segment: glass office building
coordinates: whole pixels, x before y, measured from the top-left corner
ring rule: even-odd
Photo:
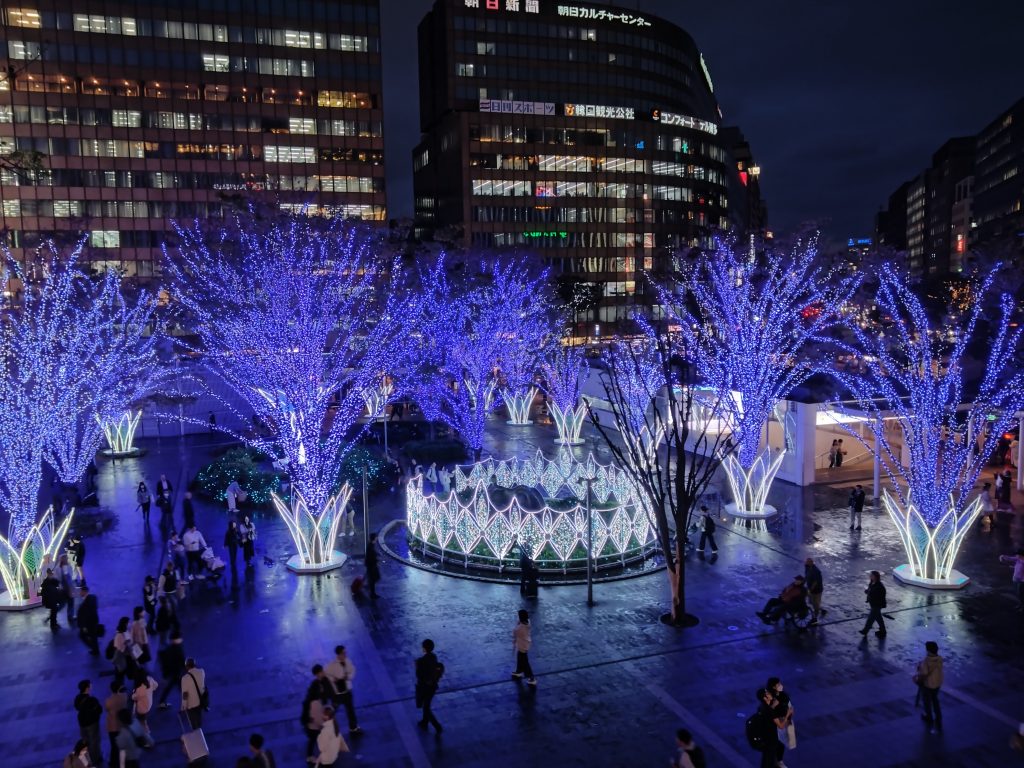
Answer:
[[[216,217],[224,207],[255,198],[296,210],[308,204],[343,215],[377,221],[385,219],[379,0],[182,0],[173,4],[139,0],[2,0],[3,46],[7,67],[0,79],[0,190],[3,234],[15,258],[23,258],[51,232],[70,239],[86,233],[89,259],[142,279],[155,274],[171,220]]]
[[[563,296],[578,298],[575,334],[581,338],[611,334],[639,305],[656,314],[642,271],[654,269],[676,249],[705,242],[712,230],[729,228],[727,173],[734,167],[720,136],[720,115],[709,71],[693,39],[678,26],[637,10],[551,0],[437,0],[419,27],[421,126],[424,136],[413,157],[416,216],[419,231],[449,229],[465,246],[492,249],[511,247],[536,253],[558,278]]]

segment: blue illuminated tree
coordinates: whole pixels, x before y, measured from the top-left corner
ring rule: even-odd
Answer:
[[[813,238],[798,242],[790,251],[770,250],[762,254],[738,249],[734,240],[718,239],[712,249],[697,253],[694,259],[677,258],[674,278],[666,285],[656,286],[669,324],[678,328],[673,352],[692,362],[697,376],[721,397],[724,418],[736,450],[723,461],[739,512],[765,514],[767,492],[781,464],[783,451],[772,456],[770,447],[761,449],[763,431],[779,401],[803,383],[817,370],[811,351],[816,345],[831,342],[830,333],[841,324],[843,310],[859,284],[858,277],[843,276],[818,266],[817,240]]]
[[[874,440],[868,449],[879,454],[882,465],[892,481],[894,496],[885,490],[882,503],[898,528],[909,562],[894,571],[898,577],[927,586],[962,586],[967,580],[953,568],[959,545],[981,510],[981,499],[972,496],[975,483],[1003,434],[1013,426],[1016,414],[1024,405],[1024,374],[1015,363],[1023,327],[1015,321],[1013,296],[999,295],[998,317],[992,324],[983,317],[983,297],[991,296],[995,270],[973,284],[974,299],[950,329],[933,328],[922,301],[889,264],[880,269],[876,303],[882,317],[891,318],[892,325],[884,333],[850,324],[855,339],[854,352],[864,359],[863,374],[832,372],[855,397],[856,408],[837,404],[852,416],[865,417]],[[972,344],[985,349],[982,361],[972,360]],[[860,440],[858,432],[844,422],[843,427]]]
[[[568,446],[579,445],[584,442],[580,436],[583,422],[586,415],[586,407],[580,401],[580,383],[588,377],[589,369],[583,346],[573,345],[564,341],[552,347],[541,364],[544,390],[548,394],[550,411],[558,432],[556,443]]]
[[[550,307],[545,297],[544,276],[531,276],[525,261],[515,258],[482,260],[457,279],[451,277],[447,260],[443,255],[429,269],[424,277],[425,292],[424,323],[421,346],[424,369],[419,399],[432,401],[425,410],[434,412],[460,435],[476,459],[481,455],[487,415],[502,403],[503,365],[515,370],[512,377],[522,379],[526,370],[536,370],[538,347],[551,333]],[[515,383],[507,378],[509,396],[515,394]],[[526,348],[523,338],[534,348]]]
[[[201,355],[206,367],[268,428],[260,433],[235,434],[237,438],[286,462],[291,488],[291,508],[275,496],[275,503],[291,530],[298,550],[297,569],[330,567],[340,560],[333,553],[334,533],[351,489],[337,484],[343,459],[353,445],[368,395],[379,386],[381,374],[401,368],[410,349],[407,339],[419,316],[413,293],[402,289],[399,265],[379,257],[379,237],[363,226],[320,217],[284,216],[261,222],[253,214],[238,216],[218,231],[197,224],[175,227],[181,244],[166,264],[173,279],[174,298],[185,310],[200,344],[193,351]],[[239,413],[234,401],[222,400],[245,423],[250,415]]]

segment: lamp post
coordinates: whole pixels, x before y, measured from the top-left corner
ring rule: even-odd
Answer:
[[[591,607],[594,606],[593,592],[593,529],[591,495],[591,488],[595,478],[588,478],[584,481],[587,487],[586,493],[587,545],[587,605]]]
[[[364,462],[362,469],[363,511],[364,539],[364,553],[368,551],[369,547],[368,501],[368,465]]]

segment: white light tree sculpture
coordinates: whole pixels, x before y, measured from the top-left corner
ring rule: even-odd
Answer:
[[[549,406],[558,434],[556,444],[567,446],[576,446],[584,443],[581,434],[582,427],[586,414],[586,406],[580,402],[580,382],[587,377],[589,370],[582,346],[562,343],[554,346],[541,364],[545,390],[549,398]]]
[[[729,509],[740,517],[765,518],[776,511],[766,503],[768,492],[781,465],[785,450],[773,452],[770,446],[761,447],[763,433],[776,405],[817,370],[808,355],[810,346],[828,341],[825,335],[840,323],[843,309],[860,283],[857,277],[840,277],[817,266],[818,252],[816,238],[797,243],[789,252],[772,251],[759,255],[738,250],[731,241],[717,240],[714,249],[697,254],[694,262],[678,257],[674,279],[666,286],[656,286],[670,323],[679,326],[674,353],[691,360],[700,379],[715,391],[735,450],[723,456],[723,466],[735,500]]]
[[[909,562],[894,569],[894,575],[904,582],[931,588],[963,588],[970,579],[954,568],[958,548],[981,510],[981,499],[972,495],[978,476],[1024,403],[1024,373],[1015,366],[1022,330],[1020,323],[1014,323],[1014,301],[1007,293],[999,297],[999,318],[992,324],[990,338],[984,338],[979,325],[984,323],[981,297],[991,294],[995,271],[975,285],[975,295],[962,325],[952,328],[953,341],[944,331],[933,329],[920,300],[890,265],[879,271],[880,284],[876,300],[881,316],[891,317],[893,325],[884,335],[852,325],[857,352],[865,362],[864,374],[833,373],[855,397],[859,414],[841,405],[851,415],[866,417],[874,439],[870,446],[845,423],[844,428],[879,455],[895,491],[883,490],[882,504],[898,529]],[[886,420],[896,423],[902,444],[895,444],[894,432],[886,429]],[[984,349],[982,361],[972,361],[971,346]],[[901,460],[901,448],[909,453],[909,461]]]
[[[293,535],[298,553],[288,563],[296,572],[321,572],[343,565],[344,555],[334,549],[337,528],[352,489],[338,484],[342,461],[353,444],[367,396],[379,385],[381,372],[400,367],[408,348],[406,330],[418,317],[412,293],[400,289],[401,273],[397,265],[379,257],[379,239],[365,227],[332,219],[283,215],[265,223],[252,214],[236,217],[220,230],[210,231],[198,224],[176,227],[180,242],[176,257],[167,259],[177,301],[186,309],[206,365],[268,428],[260,433],[234,434],[240,441],[286,460],[291,490],[290,502],[275,494],[272,501]],[[220,399],[243,421],[248,421],[228,400]]]
[[[502,403],[500,389],[503,359],[516,354],[517,339],[530,339],[537,345],[550,334],[549,304],[544,298],[543,277],[529,277],[525,264],[517,259],[484,261],[478,272],[465,278],[457,288],[448,279],[446,261],[442,256],[430,270],[424,281],[427,285],[424,314],[427,319],[421,339],[422,357],[425,367],[419,399],[433,401],[424,412],[436,412],[451,428],[459,433],[477,461],[481,456],[487,415]]]

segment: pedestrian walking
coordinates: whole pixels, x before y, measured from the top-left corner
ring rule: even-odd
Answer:
[[[40,585],[39,592],[42,604],[49,612],[48,619],[49,626],[52,633],[57,633],[60,627],[57,621],[57,615],[62,606],[60,581],[55,576],[51,568],[47,568],[45,577]]]
[[[350,734],[358,734],[363,730],[358,726],[354,703],[352,684],[356,671],[355,665],[347,655],[345,646],[338,644],[335,648],[335,659],[326,666],[324,673],[331,684],[331,690],[333,703],[336,709],[344,705]]]
[[[939,692],[943,682],[943,659],[938,653],[939,648],[936,642],[932,641],[925,642],[926,656],[918,665],[913,680],[918,685],[925,711],[922,715],[922,719],[933,734],[937,733],[942,731],[942,716],[939,698]]]
[[[370,534],[369,540],[365,554],[366,576],[370,597],[375,599],[379,596],[376,591],[376,584],[380,580],[379,557],[377,550],[377,533],[375,532]]]
[[[110,751],[109,764],[110,768],[118,768],[120,765],[119,752],[117,744],[117,736],[121,727],[118,713],[127,708],[127,694],[122,684],[112,680],[110,687],[110,694],[104,702],[105,720],[105,729],[108,736]]]
[[[714,538],[714,534],[716,529],[716,524],[707,506],[701,506],[701,534],[699,542],[698,552],[701,557],[704,557],[706,544],[709,542],[712,550],[712,555],[716,555],[718,551],[717,545]]]
[[[131,627],[131,635],[133,646],[142,650],[136,657],[137,664],[143,665],[149,662],[152,658],[150,650],[149,640],[147,628],[147,622],[143,606],[137,606],[133,611],[133,621]]]
[[[101,627],[98,614],[98,599],[90,590],[87,584],[83,583],[80,588],[82,599],[78,609],[76,621],[79,632],[79,637],[89,649],[91,655],[96,656],[100,655],[98,641]]]
[[[836,458],[838,450],[838,439],[833,439],[829,451],[829,469],[833,469],[836,465]]]
[[[813,558],[808,557],[805,561],[805,570],[804,577],[812,612],[811,624],[817,624],[819,617],[824,616],[828,611],[822,608],[823,578],[821,571],[816,565]]]
[[[702,748],[696,744],[691,733],[687,729],[681,728],[676,731],[676,743],[677,753],[670,761],[670,768],[706,768],[707,764]]]
[[[158,689],[158,682],[144,671],[140,669],[136,676],[132,699],[136,719],[147,735],[151,733],[148,721],[148,717],[153,705],[154,692]]]
[[[148,736],[138,723],[133,718],[131,712],[127,709],[123,709],[118,712],[118,718],[120,726],[116,740],[120,762],[120,768],[140,768],[141,764],[142,745],[151,743]]]
[[[424,654],[416,660],[415,665],[416,684],[415,691],[416,707],[422,710],[422,717],[418,723],[419,727],[426,729],[432,724],[437,735],[441,735],[443,729],[432,710],[432,701],[437,692],[440,680],[444,672],[444,667],[434,652],[435,644],[431,639],[426,639],[420,644]]]
[[[349,752],[349,748],[341,734],[335,716],[334,707],[326,706],[323,711],[323,723],[317,737],[318,755],[314,764],[323,768],[332,768],[337,765],[340,754]]]
[[[155,633],[155,621],[158,602],[158,586],[156,581],[151,575],[147,575],[144,581],[144,585],[142,590],[143,602],[143,607],[147,616],[146,630],[150,633]]]
[[[871,571],[868,586],[865,590],[866,601],[869,605],[870,611],[865,626],[859,633],[866,636],[876,621],[879,627],[876,633],[877,638],[885,637],[886,631],[881,611],[887,605],[886,598],[886,590],[881,581],[881,574],[877,571]]]
[[[74,570],[70,562],[68,554],[62,554],[58,562],[58,567],[57,576],[61,584],[62,599],[66,602],[66,619],[69,627],[75,624],[76,587],[74,575]]]
[[[514,651],[516,655],[516,668],[512,675],[513,679],[520,680],[526,677],[528,685],[537,686],[537,681],[529,661],[528,654],[532,644],[531,631],[528,612],[521,608],[518,612],[518,621],[512,633]]]
[[[343,513],[341,535],[346,536],[355,536],[355,525],[356,511],[350,498],[346,503]]]
[[[156,487],[157,503],[160,508],[169,512],[172,510],[172,486],[165,474],[161,474]]]
[[[244,561],[246,568],[252,568],[252,562],[255,556],[255,543],[257,536],[256,528],[249,515],[245,514],[239,526],[239,535],[241,543]]]
[[[124,682],[125,678],[134,679],[135,671],[135,663],[131,637],[130,620],[126,615],[119,619],[115,634],[110,643],[107,654],[113,664],[115,679],[120,682]],[[111,655],[110,648],[114,649]]]
[[[175,633],[180,631],[180,624],[175,607],[176,602],[162,593],[158,599],[158,605],[155,622],[155,627],[161,648],[166,648],[169,634],[172,640]]]
[[[1018,548],[1015,555],[1006,555],[998,557],[1001,563],[1008,564],[1013,566],[1012,581],[1018,600],[1017,612],[1024,612],[1024,548]]]
[[[238,525],[236,521],[232,519],[229,521],[224,540],[224,545],[228,551],[231,570],[233,575],[237,573],[237,556],[240,543],[240,535]]]
[[[251,756],[251,763],[254,768],[276,768],[276,762],[273,754],[270,750],[265,748],[265,739],[260,733],[254,733],[249,738],[249,748]]]
[[[84,543],[81,538],[76,536],[71,539],[68,546],[68,550],[73,571],[73,577],[78,583],[80,587],[85,582],[84,563],[86,553],[86,549]]]
[[[202,727],[202,711],[208,704],[208,692],[205,671],[197,665],[193,658],[188,658],[185,664],[185,671],[180,679],[181,699],[181,710],[185,712],[190,726],[194,730]]]
[[[207,548],[207,544],[201,532],[194,525],[187,529],[182,538],[182,543],[184,547],[188,566],[188,579],[190,581],[202,572],[202,553]]]
[[[89,758],[92,766],[99,766],[102,761],[102,752],[100,734],[100,722],[103,712],[103,708],[98,699],[92,695],[91,680],[85,679],[78,683],[78,693],[74,700],[74,708],[77,714],[77,720],[81,739],[87,743]]]
[[[306,754],[306,762],[311,763],[315,762],[314,753],[318,737],[324,721],[324,689],[318,680],[314,680],[309,686],[303,701],[301,721],[307,739]],[[316,667],[314,667],[314,675],[316,672]]]
[[[998,488],[998,498],[1000,511],[1004,509],[1011,512],[1016,511],[1011,498],[1013,481],[1011,472],[1007,470],[1000,475],[1001,482]]]
[[[186,673],[186,657],[183,645],[183,639],[180,631],[176,630],[170,635],[170,643],[162,647],[158,654],[158,659],[163,680],[162,692],[159,701],[159,709],[167,709],[171,706],[166,702],[170,692],[176,688],[181,693],[181,682]]]
[[[143,518],[143,522],[148,526],[149,522],[150,510],[152,498],[145,483],[140,481],[137,488],[137,509],[141,510]]]
[[[856,521],[856,530],[861,530],[861,518],[866,498],[866,494],[861,485],[857,484],[850,494],[848,502],[850,512],[849,529],[854,530]]]
[[[244,500],[246,496],[237,480],[232,480],[227,488],[225,492],[225,497],[227,504],[230,519],[235,519],[237,516],[237,508],[239,503]]]

